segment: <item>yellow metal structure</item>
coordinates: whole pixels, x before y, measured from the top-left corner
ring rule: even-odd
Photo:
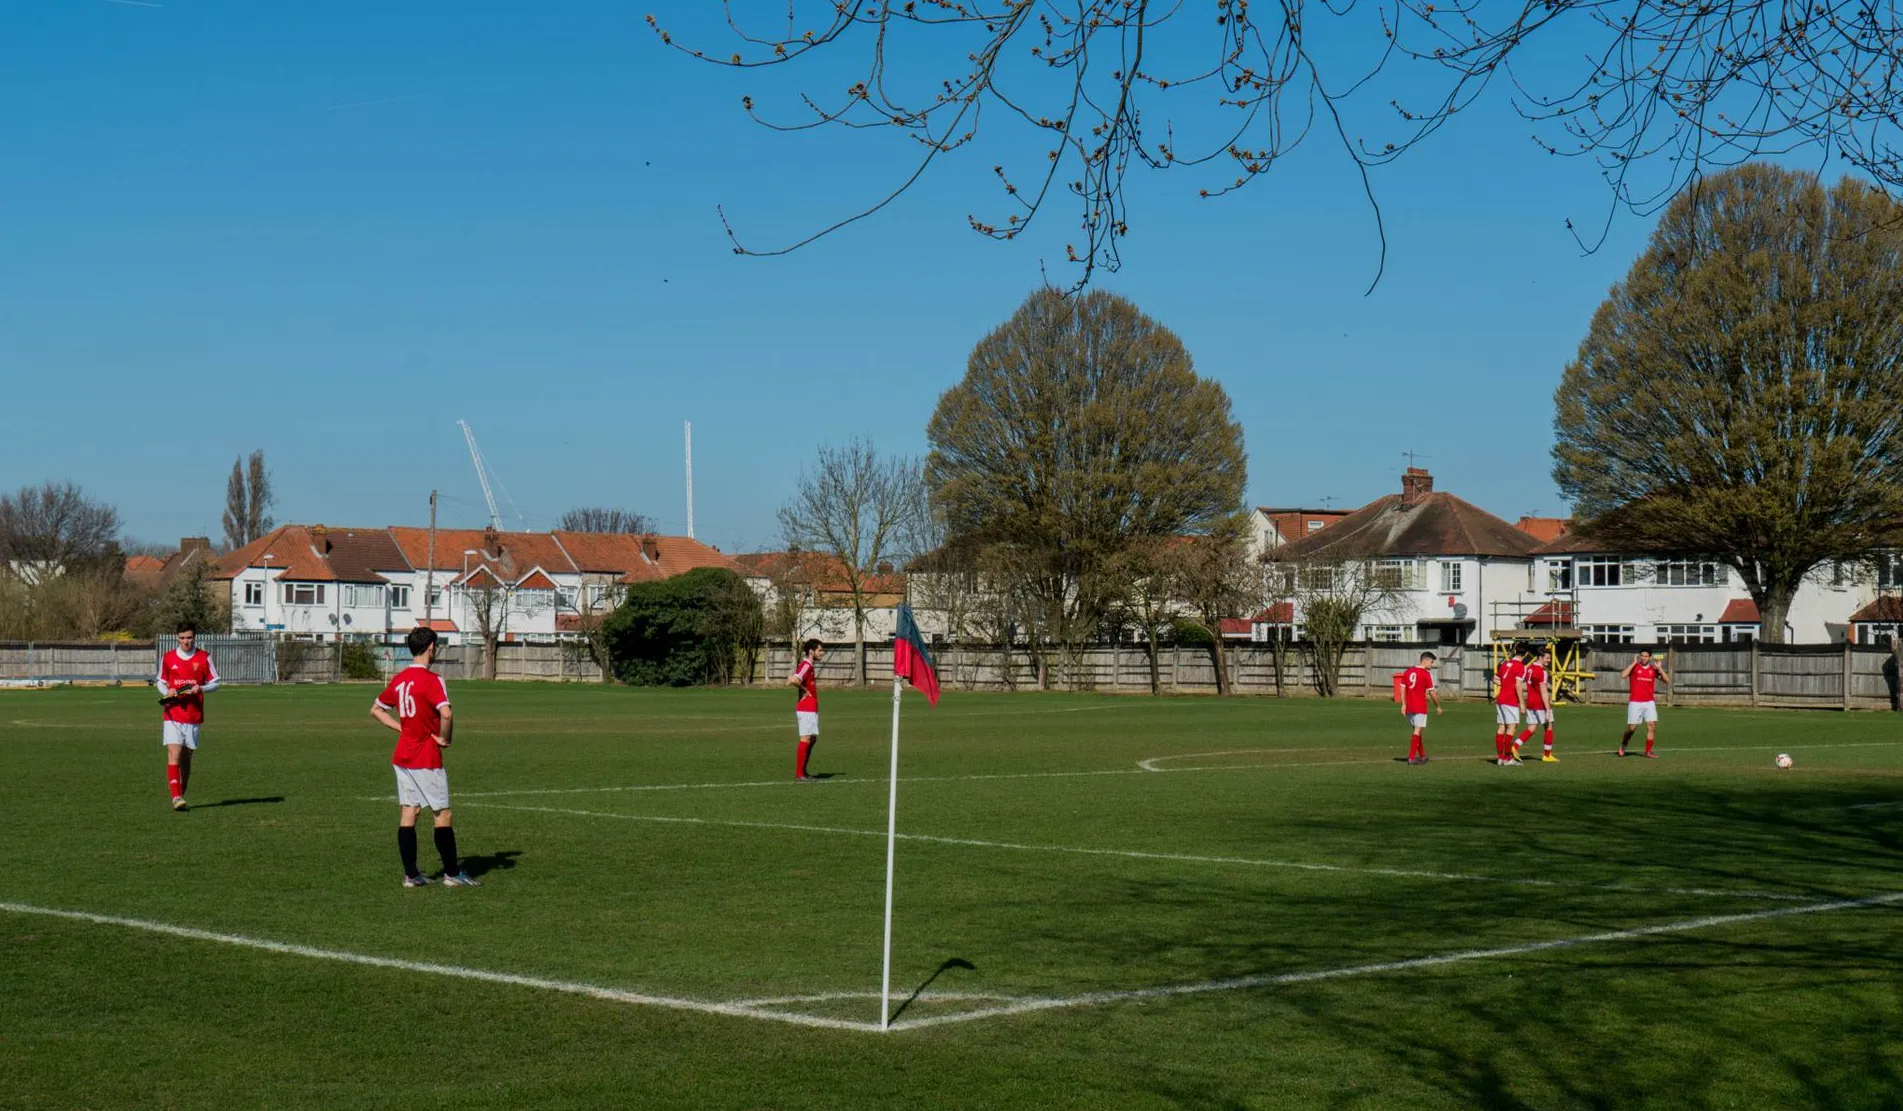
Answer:
[[[1501,663],[1510,656],[1516,644],[1551,645],[1554,655],[1554,663],[1550,676],[1555,701],[1584,702],[1584,681],[1596,678],[1596,672],[1584,670],[1584,641],[1568,629],[1557,635],[1542,635],[1538,630],[1525,630],[1524,635],[1514,636],[1498,632],[1489,643],[1489,675],[1496,674]]]

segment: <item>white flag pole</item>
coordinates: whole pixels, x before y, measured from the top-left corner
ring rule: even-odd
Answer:
[[[896,830],[896,810],[898,787],[899,724],[902,687],[902,680],[896,673],[893,678],[892,729],[889,786],[883,953],[881,1031],[889,1030],[890,1025],[890,990]]]

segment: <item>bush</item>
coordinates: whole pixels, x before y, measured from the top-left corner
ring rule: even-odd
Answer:
[[[740,577],[722,568],[701,568],[672,578],[630,587],[621,606],[604,622],[604,631],[617,677],[631,685],[691,686],[730,681],[749,641],[757,641],[763,617],[758,598]]]
[[[351,641],[342,646],[341,663],[344,679],[373,680],[383,677],[376,646],[366,641]]]

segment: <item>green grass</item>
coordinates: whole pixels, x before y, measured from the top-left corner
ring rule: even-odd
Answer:
[[[318,959],[113,925],[0,910],[0,1106],[15,1108],[566,1108],[1153,1107],[1236,1108],[1896,1108],[1903,1100],[1903,904],[1885,903],[1325,979],[1079,1005],[879,1032],[804,1026]],[[900,830],[944,839],[900,842],[894,984],[905,1024],[1032,997],[1056,998],[1340,969],[1903,892],[1903,721],[1893,716],[1667,710],[1657,762],[1606,756],[1623,720],[1614,708],[1563,712],[1560,765],[1493,768],[1487,706],[1460,704],[1429,728],[1430,766],[1406,768],[1399,715],[1385,703],[949,694],[936,710],[907,696]],[[369,686],[226,690],[215,695],[186,815],[167,810],[155,710],[148,692],[76,689],[0,695],[0,902],[137,919],[250,938],[710,1002],[851,994],[779,1008],[823,1018],[877,1022],[889,695],[827,690],[818,785],[792,785],[791,695],[775,691],[653,691],[457,684],[458,743],[449,756],[460,844],[487,886],[475,891],[399,887],[388,735],[368,719]]]

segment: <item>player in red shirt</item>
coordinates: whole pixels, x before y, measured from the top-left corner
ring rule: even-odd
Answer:
[[[431,880],[418,870],[415,824],[422,808],[433,810],[435,844],[443,863],[442,881],[446,887],[477,887],[481,884],[460,868],[442,753],[452,742],[453,716],[444,681],[430,669],[439,642],[434,630],[417,627],[406,636],[406,645],[413,655],[413,664],[395,675],[370,708],[373,717],[399,734],[392,760],[395,773],[400,811],[398,846],[404,872],[404,887],[425,887]]]
[[[1622,671],[1620,676],[1629,680],[1628,722],[1616,754],[1621,757],[1628,755],[1627,746],[1639,723],[1646,725],[1645,758],[1656,758],[1654,748],[1658,718],[1656,699],[1656,683],[1670,683],[1670,678],[1654,659],[1650,649],[1641,651]]]
[[[1431,697],[1437,714],[1444,713],[1432,668],[1437,659],[1433,652],[1422,652],[1418,665],[1408,669],[1400,676],[1403,696],[1403,713],[1412,729],[1407,762],[1411,765],[1425,764],[1429,760],[1424,750],[1423,731],[1427,723],[1427,702]]]
[[[787,684],[799,690],[796,706],[796,723],[799,739],[796,761],[796,782],[813,782],[819,777],[808,774],[809,757],[818,740],[819,728],[817,701],[817,667],[824,655],[824,646],[817,638],[810,638],[802,643],[802,658],[788,679]]]
[[[1522,745],[1532,737],[1536,727],[1544,726],[1542,762],[1558,762],[1554,752],[1552,672],[1554,655],[1550,646],[1543,646],[1526,671],[1526,692],[1527,696],[1525,729],[1517,738],[1513,747],[1516,759]]]
[[[189,623],[181,623],[176,629],[178,646],[161,657],[155,682],[162,711],[162,742],[167,752],[167,778],[173,811],[182,812],[189,809],[185,798],[193,756],[198,746],[200,728],[204,719],[204,694],[218,688],[219,679],[208,653],[195,649],[195,628]]]
[[[1526,663],[1531,651],[1526,645],[1517,646],[1511,655],[1498,666],[1494,677],[1497,683],[1494,699],[1496,707],[1496,763],[1503,766],[1521,764],[1513,750],[1514,730],[1519,726],[1523,708],[1526,703]]]

